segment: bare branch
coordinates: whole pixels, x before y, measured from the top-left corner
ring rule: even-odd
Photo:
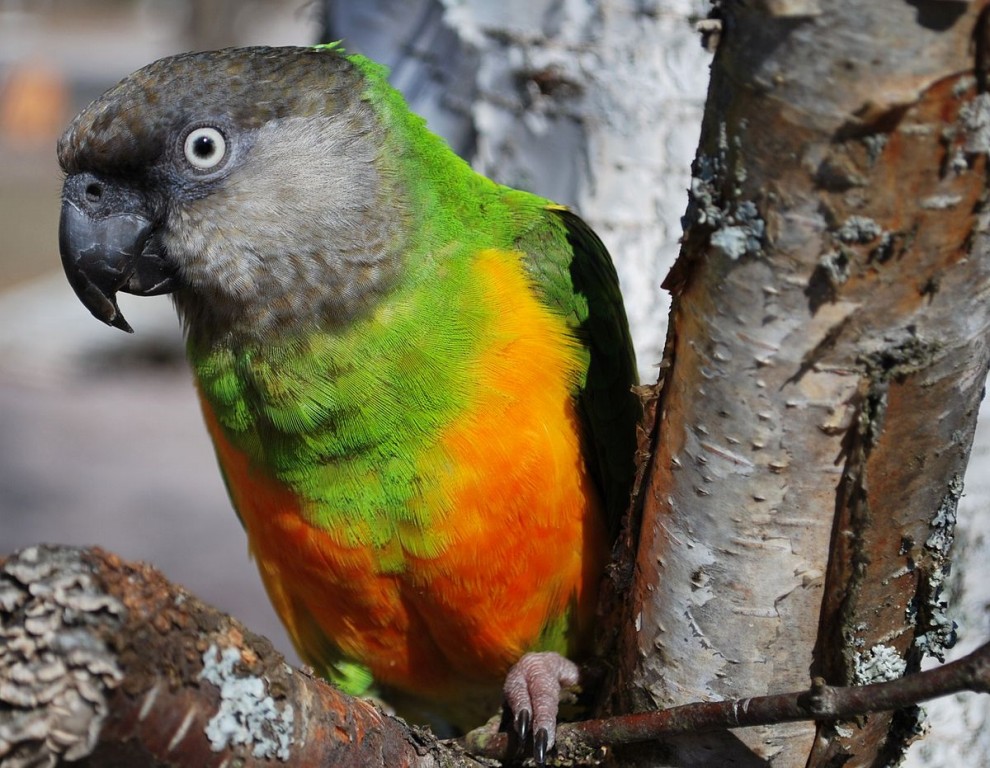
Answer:
[[[662,740],[676,735],[811,720],[844,720],[872,713],[906,708],[931,699],[964,691],[990,693],[990,643],[986,643],[967,656],[938,668],[886,682],[860,686],[839,687],[826,685],[821,678],[816,678],[809,690],[725,701],[692,703],[663,710],[560,725],[557,732],[557,752],[568,763],[586,760],[604,747]],[[510,757],[514,747],[505,734],[492,734],[488,729],[477,729],[458,742],[471,753],[497,759]]]

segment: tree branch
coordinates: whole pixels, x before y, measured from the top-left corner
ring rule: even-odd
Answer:
[[[428,766],[479,766],[478,762],[421,730],[386,715],[368,701],[348,697],[312,675],[290,668],[268,642],[170,582],[150,566],[128,563],[103,550],[40,546],[26,549],[0,562],[0,763],[6,768],[60,765],[175,766],[269,766],[280,761],[293,765]]]
[[[565,762],[584,759],[604,747],[658,741],[681,734],[813,720],[819,721],[844,720],[873,713],[907,708],[928,700],[964,691],[990,693],[990,643],[986,643],[967,656],[938,668],[913,674],[891,681],[860,686],[839,687],[826,685],[821,678],[816,678],[809,690],[715,702],[699,702],[653,712],[633,714],[560,725],[557,732],[557,751]],[[482,727],[458,741],[468,752],[476,755],[503,760],[510,756],[512,747],[506,734],[494,734]]]
[[[16,553],[0,563],[0,762],[7,768],[58,764],[140,766],[148,765],[257,766],[283,761],[293,765],[477,766],[513,758],[518,748],[509,735],[482,728],[457,741],[440,742],[431,734],[384,714],[370,702],[346,696],[309,673],[291,669],[268,642],[171,583],[150,566],[128,563],[104,551],[41,546]],[[557,755],[571,765],[599,763],[604,747],[660,740],[680,734],[796,721],[845,719],[877,711],[897,709],[962,690],[990,691],[990,642],[962,660],[890,682],[857,687],[831,687],[818,680],[806,691],[717,702],[700,702],[659,711],[560,725]]]

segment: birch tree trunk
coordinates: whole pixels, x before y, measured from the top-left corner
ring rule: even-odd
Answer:
[[[721,3],[725,22],[693,178],[684,175],[707,64],[685,22],[698,3],[609,1],[351,3],[329,2],[330,35],[389,63],[411,102],[484,173],[576,206],[602,234],[618,263],[646,381],[664,335],[666,304],[658,288],[678,236],[682,188],[692,187],[684,254],[668,284],[675,296],[653,460],[641,500],[643,533],[628,613],[636,632],[628,632],[615,706],[639,709],[805,687],[812,673],[836,684],[869,682],[917,669],[927,654],[940,657],[955,638],[946,610],[949,545],[986,370],[985,156],[990,122],[979,24],[984,4],[931,0],[873,2],[790,0]],[[678,741],[643,762],[670,765],[880,765],[896,759],[917,734],[917,712],[902,712],[844,724],[780,726]]]
[[[834,2],[723,3],[723,26],[694,173],[684,250],[667,283],[674,295],[655,454],[644,496],[642,534],[630,610],[638,632],[625,634],[619,708],[647,708],[784,690],[815,674],[834,684],[861,684],[917,670],[926,654],[940,658],[955,639],[943,589],[956,512],[988,364],[988,271],[984,211],[988,100],[971,41],[981,35],[983,3]],[[886,765],[897,761],[918,732],[916,710],[849,722],[767,727],[672,743],[659,759],[669,765]]]
[[[953,566],[945,590],[951,618],[959,624],[959,642],[946,656],[948,660],[962,657],[990,635],[990,553],[990,484],[990,408],[984,399],[965,481],[965,492],[959,504],[956,534],[952,549]],[[985,726],[990,720],[990,697],[971,694],[958,694],[929,702],[924,707],[928,722],[924,738],[915,743],[909,752],[905,768],[952,766],[974,766],[990,764],[990,730]],[[930,662],[925,667],[937,666]]]

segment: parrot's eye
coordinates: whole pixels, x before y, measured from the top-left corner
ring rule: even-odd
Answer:
[[[223,161],[227,151],[226,141],[222,133],[213,127],[198,127],[189,132],[184,141],[184,152],[186,160],[197,170],[206,171],[214,169]]]

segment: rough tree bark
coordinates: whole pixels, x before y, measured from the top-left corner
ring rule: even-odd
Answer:
[[[683,252],[667,282],[674,295],[655,450],[643,498],[642,537],[629,612],[637,631],[627,632],[617,688],[618,707],[639,709],[788,689],[816,673],[836,684],[875,682],[917,669],[926,654],[941,656],[955,634],[942,593],[957,506],[988,366],[988,269],[985,202],[988,111],[983,2],[811,2],[722,3],[722,30],[693,177]],[[715,737],[683,738],[647,760],[667,765],[885,765],[896,761],[917,732],[915,711],[848,722],[768,727]]]
[[[280,762],[295,766],[477,766],[520,762],[518,742],[512,735],[496,731],[496,720],[456,741],[440,742],[432,734],[384,714],[371,702],[347,697],[308,671],[291,669],[267,640],[245,630],[236,620],[203,603],[147,565],[130,563],[104,551],[46,545],[30,547],[0,560],[0,764],[5,768],[35,768],[68,764],[80,766],[262,766]],[[941,668],[883,683],[839,688],[816,682],[809,689],[741,700],[696,703],[664,710],[559,725],[554,763],[573,766],[615,764],[607,758],[616,745],[660,741],[681,735],[799,720],[849,718],[963,691],[990,692],[990,641],[967,656]]]

